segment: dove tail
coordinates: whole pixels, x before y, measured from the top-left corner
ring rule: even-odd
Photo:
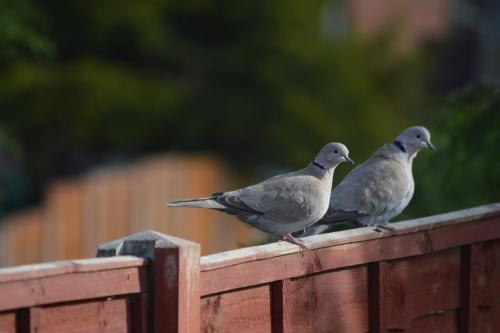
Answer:
[[[220,204],[208,196],[207,198],[189,199],[185,200],[175,201],[168,203],[167,206],[172,207],[184,207],[199,208],[222,209],[226,208],[226,207]]]

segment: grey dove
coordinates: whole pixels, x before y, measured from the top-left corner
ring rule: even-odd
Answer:
[[[276,176],[260,183],[236,190],[225,192],[218,192],[204,198],[175,201],[167,205],[171,207],[189,207],[208,208],[234,215],[242,221],[262,231],[277,235],[283,240],[305,248],[302,241],[293,237],[291,233],[301,230],[318,221],[326,212],[329,205],[334,169],[343,162],[353,163],[349,157],[347,147],[340,143],[328,143],[322,148],[313,161],[304,168],[297,171]]]
[[[409,203],[414,193],[414,181],[412,173],[412,163],[418,152],[423,148],[435,149],[431,142],[429,132],[425,127],[415,126],[406,129],[392,142],[381,147],[367,160],[352,170],[331,193],[330,206],[324,217],[314,225],[305,230],[301,237],[327,232],[334,225],[348,223],[353,223],[363,226],[382,226],[394,217],[401,213]]]

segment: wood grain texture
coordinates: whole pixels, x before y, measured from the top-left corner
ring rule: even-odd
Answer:
[[[322,248],[313,249],[306,251],[273,257],[221,267],[216,269],[202,270],[201,277],[201,292],[202,296],[233,289],[268,283],[273,281],[296,277],[328,270],[374,262],[426,254],[467,244],[493,239],[500,238],[499,217],[489,217],[482,220],[466,223],[461,223],[431,230],[422,230],[407,234],[403,234]]]
[[[202,298],[201,307],[201,332],[206,333],[232,333],[236,332],[241,333],[266,333],[271,332],[271,316],[270,293],[269,285],[240,290]]]
[[[16,313],[14,312],[9,312],[5,313],[0,313],[0,332],[3,333],[15,333],[16,331]]]
[[[485,242],[471,245],[470,250],[471,259],[470,288],[470,302],[469,306],[470,316],[470,332],[500,332],[500,240]]]
[[[147,290],[146,279],[146,272],[144,267],[135,268],[116,269],[105,271],[87,272],[58,275],[19,281],[0,283],[0,311],[47,304],[104,297],[129,294],[143,292]]]
[[[284,281],[282,295],[284,305],[281,329],[276,332],[308,332],[312,333],[341,332],[352,333],[368,332],[368,280],[367,267],[362,266],[341,270],[328,272]],[[273,317],[273,321],[281,319]],[[273,293],[273,297],[277,294]]]
[[[413,330],[418,318],[429,317],[425,320],[432,320],[432,316],[440,317],[444,313],[458,311],[460,304],[460,253],[458,249],[453,249],[429,255],[400,259],[388,262],[388,270],[383,291],[386,295],[387,329]]]
[[[458,311],[453,310],[441,313],[422,316],[422,317],[413,319],[411,326],[403,333],[422,333],[426,332],[439,333],[446,333],[459,332],[459,326]],[[395,332],[393,331],[387,331],[390,332]]]
[[[64,333],[68,332],[81,333],[124,333],[131,332],[128,319],[129,313],[127,302],[123,297],[119,299],[98,301],[85,303],[67,304],[55,306],[43,307],[34,307],[30,309],[31,323],[31,332],[42,333]]]

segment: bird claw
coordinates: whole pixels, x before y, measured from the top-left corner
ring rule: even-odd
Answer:
[[[288,234],[284,236],[283,235],[282,240],[298,246],[302,248],[300,249],[306,250],[308,249],[304,243],[301,240],[294,237],[290,234]]]

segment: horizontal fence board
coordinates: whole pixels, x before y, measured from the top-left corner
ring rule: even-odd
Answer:
[[[142,267],[132,267],[134,268],[115,269],[104,271],[73,273],[46,277],[23,281],[17,281],[0,284],[0,311],[5,310],[40,305],[63,302],[129,294],[142,292],[147,290],[146,277],[146,268]]]
[[[256,260],[228,266],[222,266],[216,269],[202,270],[201,279],[201,295],[208,295],[223,291],[271,282],[339,268],[404,257],[415,256],[468,244],[500,238],[500,217],[496,215],[487,217],[478,221],[465,221],[439,228],[422,229],[414,232],[367,240],[360,242],[349,243],[278,256],[272,256],[266,259]]]
[[[282,296],[284,305],[284,327],[283,332],[323,333],[332,332],[340,332],[351,333],[368,332],[368,269],[364,266],[334,271],[288,280],[283,284]]]
[[[15,333],[16,331],[16,313],[14,312],[11,312],[7,313],[0,313],[0,332],[3,333]]]
[[[122,268],[137,267],[145,266],[146,262],[144,259],[131,256],[119,256],[121,257],[97,258],[53,262],[31,265],[26,265],[4,268],[0,268],[0,283],[27,280],[71,273],[90,272]]]
[[[270,289],[268,285],[253,288],[240,290],[202,298],[201,307],[201,332],[206,332],[231,333],[235,332],[242,333],[267,333],[271,331],[271,318]]]
[[[85,332],[100,333],[123,333],[132,332],[129,328],[129,314],[127,300],[123,298],[111,300],[104,300],[84,303],[68,304],[45,307],[35,307],[30,309],[30,324],[32,332],[41,333],[63,333],[70,332],[81,333]]]
[[[375,232],[373,228],[359,228],[313,236],[304,238],[304,242],[309,248],[313,249],[383,238],[398,235],[418,232],[424,230],[430,230],[447,226],[489,219],[500,216],[500,203],[486,205],[432,216],[390,224],[394,231],[390,232]],[[279,242],[260,246],[256,246],[204,256],[201,259],[201,267],[202,271],[206,271],[239,264],[252,261],[259,260],[296,253],[301,251],[297,246],[284,242]]]
[[[400,259],[388,262],[385,283],[382,290],[385,294],[387,318],[387,325],[389,330],[403,330],[412,329],[418,318],[437,316],[441,317],[445,313],[458,311],[460,304],[460,249],[453,249],[427,255]]]

